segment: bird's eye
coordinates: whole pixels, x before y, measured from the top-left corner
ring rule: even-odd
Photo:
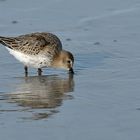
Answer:
[[[72,62],[70,60],[66,60],[68,61],[66,62],[70,64]]]

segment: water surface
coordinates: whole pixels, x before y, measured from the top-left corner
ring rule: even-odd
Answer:
[[[26,0],[22,1],[16,0],[0,0],[0,35],[10,36],[14,36],[26,33],[38,31],[48,31],[56,34],[62,41],[63,47],[73,53],[75,57],[75,63],[74,67],[75,73],[73,76],[62,70],[46,69],[43,70],[43,76],[38,77],[35,69],[30,69],[29,73],[29,77],[24,77],[23,65],[14,59],[7,51],[4,47],[0,46],[0,137],[4,140],[32,140],[30,139],[39,140],[53,139],[62,140],[100,140],[104,139],[111,140],[139,140],[140,136],[139,132],[140,128],[140,71],[140,48],[139,44],[140,28],[140,2],[137,0],[89,0],[84,1],[76,0],[67,1],[63,0]]]

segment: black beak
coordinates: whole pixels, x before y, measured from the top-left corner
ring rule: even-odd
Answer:
[[[74,74],[73,68],[70,68],[69,71],[71,74]]]

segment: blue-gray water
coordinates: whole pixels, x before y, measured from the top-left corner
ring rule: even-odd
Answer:
[[[81,0],[72,0],[68,1],[64,0],[26,0],[22,1],[16,0],[0,0],[0,35],[7,36],[14,36],[37,31],[48,31],[56,34],[61,39],[64,48],[72,52],[75,57],[75,75],[73,76],[62,70],[44,69],[42,77],[38,77],[35,69],[30,69],[29,77],[24,77],[23,65],[13,58],[4,47],[0,44],[0,139],[5,140],[44,140],[49,139],[66,140],[101,140],[105,139],[110,140],[139,140],[140,136],[139,132],[140,128],[140,43],[140,1],[136,0]]]

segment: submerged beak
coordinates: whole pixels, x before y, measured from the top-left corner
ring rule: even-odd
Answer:
[[[73,68],[70,68],[69,71],[71,74],[74,74]]]

